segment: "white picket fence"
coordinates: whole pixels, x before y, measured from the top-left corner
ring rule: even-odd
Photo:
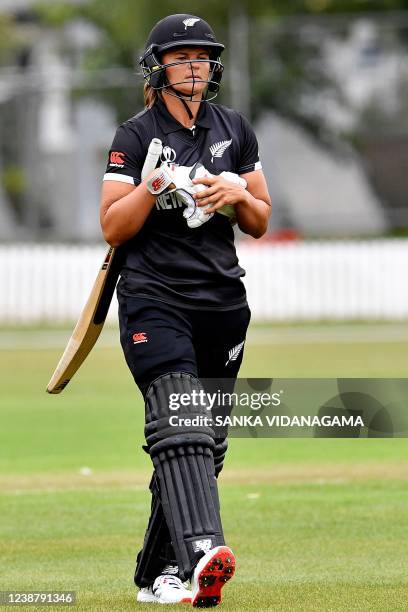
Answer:
[[[291,320],[317,320],[372,319],[395,320],[408,318],[408,240],[397,239],[367,241],[305,242],[281,244],[255,243],[237,245],[241,265],[248,271],[244,280],[254,320],[286,321]],[[76,320],[89,293],[106,250],[104,246],[88,247],[82,246],[17,244],[0,247],[0,325],[17,324],[59,323]],[[116,319],[117,302],[114,297],[108,320]]]

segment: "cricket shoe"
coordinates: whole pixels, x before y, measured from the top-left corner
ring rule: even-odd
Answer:
[[[141,603],[155,603],[166,604],[191,603],[191,592],[187,590],[179,578],[169,574],[160,574],[151,586],[140,589],[137,595],[137,601]]]
[[[212,607],[218,605],[221,601],[221,588],[233,577],[235,570],[235,558],[233,553],[229,547],[225,546],[219,546],[212,549],[201,558],[194,570],[191,582],[192,588],[192,605],[195,607]]]

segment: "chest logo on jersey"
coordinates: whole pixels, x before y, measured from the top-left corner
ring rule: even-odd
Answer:
[[[210,152],[212,156],[211,159],[211,163],[213,163],[214,158],[220,158],[222,157],[224,153],[231,144],[232,143],[232,139],[228,140],[225,140],[215,143],[209,147]]]
[[[164,146],[162,150],[161,157],[161,161],[163,162],[172,163],[175,161],[176,157],[176,153],[174,149],[168,146]]]
[[[184,206],[183,202],[178,199],[175,192],[172,192],[168,194],[160,195],[156,200],[156,206],[155,204],[157,210],[171,210],[183,207]]]

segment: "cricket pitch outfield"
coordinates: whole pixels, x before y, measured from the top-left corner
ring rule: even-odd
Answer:
[[[156,610],[158,606],[136,605],[132,575],[135,555],[142,539],[149,506],[147,490],[150,467],[148,458],[142,451],[142,405],[118,347],[108,341],[110,330],[64,393],[56,397],[45,394],[44,387],[69,331],[0,331],[0,363],[1,373],[0,506],[1,590],[76,590],[78,610]],[[406,610],[408,598],[407,563],[406,559],[408,507],[406,497],[408,474],[408,440],[400,439],[344,440],[339,439],[233,439],[221,481],[221,502],[227,540],[237,556],[237,575],[224,592],[223,610],[329,611],[370,610]],[[310,377],[407,377],[408,337],[402,326],[380,325],[376,334],[370,325],[254,328],[247,347],[241,376]]]

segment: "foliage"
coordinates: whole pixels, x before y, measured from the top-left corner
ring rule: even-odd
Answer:
[[[331,128],[327,125],[319,112],[309,108],[304,103],[305,99],[312,98],[314,94],[323,94],[344,108],[346,103],[338,86],[322,60],[323,54],[321,33],[317,27],[314,37],[309,37],[304,20],[313,25],[313,19],[326,15],[331,15],[388,12],[408,9],[408,0],[291,0],[258,1],[209,0],[205,3],[201,0],[190,0],[188,7],[190,13],[200,15],[212,24],[220,40],[228,42],[229,35],[228,26],[231,16],[241,10],[248,15],[250,23],[250,68],[252,112],[255,116],[265,108],[270,108],[300,124],[320,141],[333,142]],[[109,0],[87,0],[79,4],[42,2],[37,7],[38,14],[45,23],[59,27],[75,19],[84,20],[96,26],[100,34],[99,44],[87,50],[83,58],[83,67],[91,69],[114,67],[123,67],[132,70],[138,69],[138,60],[147,36],[153,24],[168,14],[186,11],[186,4],[180,0],[164,0],[158,4],[144,0],[124,0],[114,3]],[[114,105],[120,120],[124,119],[129,108],[118,91],[100,93],[108,103]],[[228,79],[228,71],[219,100],[224,103]],[[228,67],[228,44],[225,59]],[[139,93],[134,96],[140,102]]]
[[[268,26],[260,30],[255,43],[255,57],[261,58],[252,76],[253,102],[253,112],[256,116],[265,108],[271,108],[278,114],[300,124],[322,142],[329,142],[330,138],[329,128],[316,105],[305,104],[320,91],[335,99],[342,100],[342,94],[336,83],[328,73],[323,59],[322,32],[317,29],[312,33],[304,28],[295,27],[286,29],[278,27],[272,29]]]
[[[97,26],[104,36],[96,52],[92,54],[92,66],[120,65],[133,68],[135,63],[135,52],[140,51],[153,24],[168,14],[186,12],[186,3],[180,0],[163,0],[159,3],[153,3],[148,0],[137,0],[137,11],[134,0],[122,0],[116,3],[109,0],[88,0],[80,4],[40,2],[37,6],[37,14],[46,23],[57,27],[75,19],[83,19]],[[263,19],[276,20],[283,16],[323,14],[333,14],[341,12],[384,11],[408,9],[408,0],[293,0],[289,3],[285,0],[276,0],[272,3],[267,0],[242,0],[238,2],[234,0],[208,0],[204,3],[200,0],[189,0],[188,12],[199,15],[208,20],[219,34],[220,38],[226,35],[226,26],[233,11],[243,10],[251,20]]]
[[[5,192],[6,192],[8,199],[12,206],[17,216],[20,217],[22,208],[22,199],[27,189],[27,178],[24,170],[22,167],[11,165],[7,165],[4,169],[1,175],[1,182]]]
[[[5,63],[8,58],[10,54],[18,45],[18,38],[14,27],[10,17],[4,14],[0,14],[0,63]]]

